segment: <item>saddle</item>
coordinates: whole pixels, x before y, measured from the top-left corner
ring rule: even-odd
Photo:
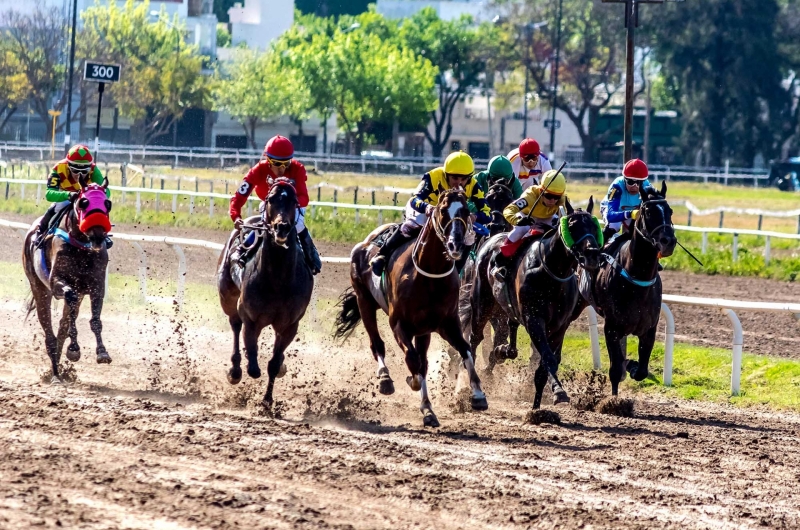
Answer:
[[[382,248],[395,232],[400,229],[400,223],[394,223],[388,226],[375,237],[370,243],[373,246],[378,249]]]

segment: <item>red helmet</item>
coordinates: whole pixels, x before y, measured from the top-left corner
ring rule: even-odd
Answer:
[[[641,159],[630,159],[625,165],[623,171],[623,177],[636,180],[645,180],[648,176],[648,169],[646,164]]]
[[[526,138],[520,143],[519,148],[519,153],[521,157],[530,156],[537,156],[541,154],[540,146],[536,140],[530,138]]]
[[[86,145],[79,144],[72,147],[69,151],[66,158],[69,168],[77,170],[82,170],[93,167],[94,162],[93,156]]]
[[[271,138],[267,143],[264,150],[264,155],[275,160],[288,160],[292,158],[294,153],[293,145],[289,139],[282,136],[278,135]]]

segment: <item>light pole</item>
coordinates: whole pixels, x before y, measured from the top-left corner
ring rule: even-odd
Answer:
[[[68,88],[67,111],[65,125],[65,155],[68,150],[71,140],[71,127],[72,105],[72,97],[73,77],[75,53],[76,30],[77,10],[77,0],[73,0],[72,12],[71,33],[70,58],[69,63],[69,71],[67,77]]]
[[[560,47],[562,31],[562,6],[563,0],[559,0],[557,20],[557,27],[556,50],[555,61],[553,73],[554,85],[553,83],[552,105],[552,111],[550,127],[550,151],[551,155],[555,153],[556,110],[558,83],[559,68],[560,60]]]

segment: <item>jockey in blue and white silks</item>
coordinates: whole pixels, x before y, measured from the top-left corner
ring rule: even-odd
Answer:
[[[648,180],[648,169],[645,163],[638,159],[631,159],[624,167],[622,176],[616,178],[609,187],[606,196],[602,201],[600,210],[602,219],[605,226],[604,233],[608,240],[623,227],[630,229],[631,220],[636,218],[635,210],[637,211],[641,203],[640,189],[646,190],[653,187]]]

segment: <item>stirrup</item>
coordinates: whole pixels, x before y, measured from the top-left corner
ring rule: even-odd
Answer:
[[[506,278],[507,271],[506,267],[500,266],[494,266],[490,271],[490,273],[495,280],[499,282],[505,282]]]

